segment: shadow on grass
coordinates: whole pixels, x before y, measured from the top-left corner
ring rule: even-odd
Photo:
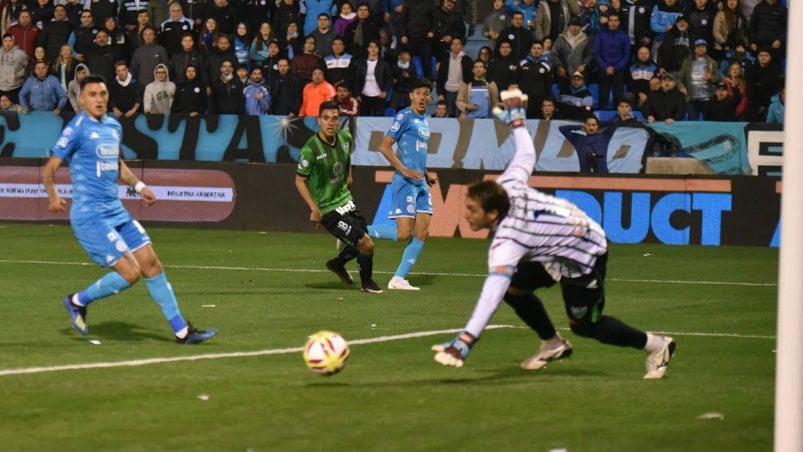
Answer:
[[[89,323],[89,336],[81,336],[73,329],[62,329],[63,334],[70,336],[72,340],[79,341],[85,341],[89,338],[96,337],[100,339],[135,342],[144,340],[169,341],[173,341],[172,336],[167,330],[161,333],[156,333],[153,331],[142,327],[138,325],[120,321],[112,321],[95,324]]]

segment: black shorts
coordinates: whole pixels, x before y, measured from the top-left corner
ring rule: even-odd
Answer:
[[[543,264],[539,262],[522,262],[517,265],[517,269],[512,278],[510,287],[520,290],[531,292],[537,289],[551,287],[557,283],[547,272],[544,268]]]
[[[349,204],[323,215],[321,223],[330,233],[347,244],[355,247],[359,241],[367,234],[367,222],[354,203],[350,200]]]
[[[604,285],[607,268],[607,253],[598,257],[593,270],[590,274],[577,278],[569,279],[564,277],[560,281],[567,315],[572,319],[594,323],[598,322],[604,309],[605,297]]]

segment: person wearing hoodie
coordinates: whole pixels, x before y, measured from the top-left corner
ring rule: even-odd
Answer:
[[[785,90],[783,87],[780,92],[776,95],[771,98],[771,102],[768,108],[766,123],[777,123],[783,125],[784,121],[785,109]]]
[[[0,95],[8,95],[13,102],[17,102],[19,92],[23,84],[29,57],[24,52],[15,45],[13,34],[5,33],[2,40],[2,46],[0,49]]]
[[[79,101],[80,87],[80,83],[86,76],[90,74],[88,67],[84,63],[80,63],[75,67],[74,74],[74,79],[69,82],[67,86],[67,96],[69,103],[75,113],[80,113],[83,109]]]
[[[682,14],[682,9],[676,0],[658,0],[653,7],[652,14],[650,21],[650,28],[654,35],[652,44],[651,53],[655,62],[658,62],[657,57],[659,47],[664,41],[665,33],[674,29],[675,24],[677,20]],[[686,19],[687,24],[688,26],[688,19]]]
[[[253,116],[264,115],[268,114],[271,97],[268,88],[264,85],[262,75],[262,68],[256,67],[251,70],[249,79],[243,91],[245,103],[245,114]]]
[[[143,102],[143,110],[145,114],[168,114],[171,110],[176,91],[176,85],[169,80],[168,67],[164,64],[158,64],[154,70],[154,81],[150,82],[144,89]]]
[[[206,111],[207,101],[206,86],[202,83],[198,73],[198,69],[191,64],[186,67],[184,77],[184,82],[178,84],[176,90],[175,95],[171,109],[171,113],[181,114],[180,113],[195,116]]]
[[[121,60],[115,63],[115,74],[114,81],[108,84],[109,94],[109,106],[116,117],[120,119],[133,117],[140,109],[143,96],[141,85],[134,79],[129,71],[127,62]]]
[[[135,50],[130,62],[130,68],[134,77],[142,86],[146,86],[154,80],[155,68],[161,65],[167,66],[170,61],[166,49],[160,45],[156,43],[156,30],[151,26],[146,26],[142,33],[143,44]]]
[[[20,112],[24,114],[30,110],[37,111],[52,111],[58,116],[64,108],[67,101],[66,95],[60,84],[58,79],[54,76],[48,73],[48,65],[43,62],[38,62],[34,69],[34,74],[29,77],[24,84],[19,94],[19,99],[21,108]]]

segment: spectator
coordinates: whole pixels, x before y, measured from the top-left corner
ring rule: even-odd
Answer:
[[[432,41],[434,37],[433,27],[434,21],[433,17],[435,6],[432,0],[405,0],[402,15],[402,27],[400,41],[403,47],[410,51],[412,56],[419,56],[425,78],[431,78],[433,73],[432,60]]]
[[[611,16],[607,24],[607,28],[596,35],[594,45],[595,58],[599,71],[599,109],[607,108],[610,94],[612,91],[613,105],[617,105],[623,94],[625,74],[630,57],[630,42],[626,32],[620,29],[620,20],[618,16]]]
[[[742,74],[746,74],[749,68],[755,64],[756,60],[754,56],[747,52],[747,45],[743,42],[737,42],[732,50],[725,53],[726,60],[720,61],[720,69],[723,75],[727,75],[728,72],[732,63],[739,63],[742,69]]]
[[[672,30],[666,33],[658,51],[657,62],[658,66],[667,72],[678,73],[684,60],[692,54],[691,48],[693,43],[689,31],[689,24],[688,19],[684,16],[680,16]]]
[[[741,11],[739,0],[724,0],[724,7],[716,14],[712,31],[714,42],[714,46],[718,53],[718,59],[727,58],[728,53],[734,49],[740,43],[744,43],[747,37],[747,33],[748,21]]]
[[[262,69],[258,67],[251,69],[250,77],[247,84],[244,89],[243,93],[245,101],[245,114],[255,116],[269,114],[271,96],[268,88],[264,85],[262,77]]]
[[[456,103],[460,118],[493,118],[492,110],[499,102],[499,91],[495,83],[486,80],[486,74],[487,70],[484,62],[478,60],[473,63],[472,70],[473,79],[470,82],[461,84]]]
[[[80,62],[85,61],[85,56],[95,39],[98,29],[94,24],[94,19],[90,10],[83,10],[79,17],[79,24],[73,30],[68,39],[67,44],[71,45],[74,51],[76,59]]]
[[[250,50],[251,40],[249,31],[245,22],[241,22],[237,25],[233,40],[233,50],[239,65],[250,69]]]
[[[277,6],[275,1],[259,0],[245,0],[239,3],[239,9],[241,20],[245,20],[249,31],[259,30],[262,24],[270,20]]]
[[[551,95],[552,77],[552,67],[546,58],[542,58],[543,54],[543,45],[541,41],[535,40],[531,46],[530,51],[530,55],[519,63],[519,66],[513,76],[512,84],[515,83],[521,91],[528,95],[527,112],[527,118],[535,118],[538,114],[543,99]]]
[[[560,110],[570,119],[582,120],[588,116],[592,109],[593,103],[593,97],[585,82],[583,74],[578,71],[573,74],[571,78],[571,85],[567,88],[561,91],[561,95],[559,100],[560,106]]]
[[[594,60],[593,40],[591,40],[587,34],[581,31],[581,23],[579,19],[574,17],[569,20],[566,32],[562,33],[555,41],[552,49],[552,53],[557,59],[559,63],[557,70],[558,83],[561,89],[566,89],[569,84],[569,75],[579,71],[585,77],[589,75],[591,71],[589,69]]]
[[[216,46],[217,39],[221,33],[217,21],[213,18],[207,18],[204,22],[204,26],[199,35],[199,45],[204,48],[207,52]]]
[[[34,49],[34,57],[28,60],[28,67],[26,70],[26,74],[32,74],[34,70],[36,63],[40,62],[44,62],[49,68],[50,62],[46,55],[44,47],[39,46]]]
[[[235,73],[236,77],[239,79],[243,86],[244,87],[245,87],[249,80],[249,75],[250,75],[247,67],[239,65],[236,70]]]
[[[278,5],[273,18],[273,26],[274,32],[280,37],[284,37],[288,35],[288,29],[291,24],[298,24],[300,20],[299,9],[296,0],[281,0],[277,3]],[[298,31],[296,28],[295,32],[298,37]]]
[[[720,78],[717,62],[707,54],[707,40],[700,38],[694,42],[694,55],[689,57],[683,62],[679,76],[678,85],[680,92],[684,94],[687,107],[687,120],[697,121],[700,116],[705,117],[708,104],[713,95],[711,88],[715,84],[719,82]]]
[[[323,67],[326,68],[326,81],[336,86],[339,82],[345,82],[350,88],[354,83],[353,77],[351,76],[353,59],[350,53],[346,53],[346,45],[341,37],[336,37],[332,41],[332,50],[331,54],[323,59]]]
[[[243,105],[244,101],[243,92],[244,86],[234,74],[234,62],[227,60],[223,60],[218,68],[219,75],[217,79],[213,80],[210,87],[211,93],[210,97],[211,103],[210,113],[214,114],[241,114],[243,110]]]
[[[68,99],[68,103],[66,106],[76,113],[80,113],[83,109],[79,100],[80,88],[80,83],[89,73],[88,67],[82,63],[78,63],[75,68],[74,77],[68,84],[66,94]]]
[[[170,62],[166,49],[160,45],[156,43],[156,29],[149,25],[142,32],[143,45],[136,49],[130,61],[130,69],[134,77],[142,86],[146,86],[154,80],[155,70],[159,64],[166,67]]]
[[[665,33],[674,29],[679,17],[682,16],[682,9],[676,0],[656,0],[650,21],[650,26],[653,33],[653,39],[651,52],[653,57],[653,60],[657,62],[660,67],[664,67],[658,59],[659,48],[664,41]],[[687,30],[689,25],[688,18],[685,18]]]
[[[567,119],[565,115],[561,111],[556,108],[555,100],[551,97],[547,97],[542,100],[539,112],[536,116],[537,119],[548,121],[553,120],[563,119]]]
[[[778,94],[772,97],[771,102],[768,108],[767,120],[765,121],[768,123],[775,123],[783,125],[784,121],[785,105],[785,90],[783,87]]]
[[[441,55],[447,54],[451,49],[451,42],[453,38],[460,38],[462,43],[465,43],[466,31],[466,26],[460,13],[455,8],[455,0],[440,0],[440,7],[435,9],[433,13],[433,30],[435,33],[435,46],[434,50],[439,60]]]
[[[95,41],[89,49],[86,60],[90,73],[103,76],[105,80],[112,80],[115,76],[116,71],[114,63],[122,58],[119,48],[110,44],[109,36],[106,30],[102,29],[96,34]],[[110,91],[112,86],[109,86]]]
[[[121,0],[98,0],[89,2],[91,11],[96,25],[104,24],[109,17],[116,17],[121,9]]]
[[[500,33],[500,37],[496,41],[496,50],[499,55],[502,43],[508,43],[511,49],[511,53],[514,60],[518,62],[527,56],[533,42],[533,37],[532,33],[529,29],[524,27],[524,17],[521,12],[511,14],[511,24]],[[503,89],[500,84],[500,89]]]
[[[323,70],[319,68],[315,68],[312,74],[312,81],[304,86],[302,97],[302,103],[298,115],[302,117],[307,116],[317,116],[321,104],[334,98],[336,93],[334,87],[324,79]]]
[[[192,65],[195,69],[196,75],[200,84],[207,86],[208,75],[207,60],[206,55],[199,49],[195,46],[195,39],[192,33],[187,32],[182,35],[181,42],[181,51],[172,56],[171,62],[173,78],[178,85],[182,84],[185,80],[186,68]]]
[[[730,67],[726,75],[721,80],[726,84],[729,96],[740,99],[735,112],[736,118],[739,120],[743,120],[749,104],[749,101],[747,91],[747,83],[743,74],[742,67],[739,62],[734,62]]]
[[[54,18],[54,4],[49,0],[36,0],[27,2],[32,15],[33,22],[38,28],[43,29],[45,25]],[[65,9],[65,21],[66,19],[66,7]]]
[[[14,36],[15,43],[19,48],[25,52],[29,59],[34,57],[34,52],[40,31],[37,27],[33,25],[30,12],[26,10],[22,10],[19,15],[19,21],[7,28],[7,32]]]
[[[0,94],[0,114],[10,112],[18,112],[19,106],[12,101],[8,96],[4,94]]]
[[[141,86],[133,77],[129,70],[128,65],[125,61],[119,60],[114,65],[115,75],[114,82],[108,84],[109,92],[109,106],[114,114],[118,119],[131,118],[135,116],[140,110],[143,97],[143,90]]]
[[[716,86],[714,95],[707,106],[707,111],[705,116],[705,120],[710,121],[736,121],[736,110],[740,101],[739,97],[738,90],[732,91],[736,94],[733,96],[729,93],[728,86],[725,82],[719,82]]]
[[[714,20],[717,13],[717,8],[713,3],[708,0],[692,0],[686,7],[683,15],[689,19],[689,32],[693,41],[703,39],[709,44],[714,42],[713,35],[713,30]]]
[[[297,23],[293,22],[288,25],[286,34],[283,40],[280,40],[280,46],[285,55],[291,60],[297,55],[303,52],[303,39],[299,36]]]
[[[289,71],[289,61],[285,58],[280,58],[277,64],[277,75],[272,81],[270,86],[271,100],[271,114],[277,115],[298,116],[302,100],[304,86],[301,81],[296,75]]]
[[[221,66],[224,61],[230,62],[233,70],[238,67],[237,58],[231,45],[231,41],[228,35],[220,34],[217,38],[216,45],[209,49],[207,57],[208,58],[209,78],[211,80],[218,80],[220,77],[220,70]]]
[[[273,79],[278,74],[278,62],[282,57],[278,42],[274,41],[268,44],[268,54],[267,58],[263,60],[261,66],[263,74],[263,78],[267,86],[271,86]]]
[[[0,13],[0,31],[4,34],[9,31],[10,26],[17,24],[22,11],[27,9],[22,0],[7,0],[2,6],[2,10]]]
[[[5,33],[2,38],[2,48],[0,48],[0,95],[7,95],[14,103],[19,102],[19,93],[24,83],[28,61],[27,55],[15,45],[14,36],[10,33]]]
[[[643,123],[634,116],[632,115],[633,105],[633,97],[628,95],[624,95],[617,106],[617,114],[612,118],[611,123],[618,127],[624,127],[645,128]],[[647,129],[649,134],[651,129]]]
[[[159,24],[160,31],[159,34],[159,42],[167,51],[170,58],[174,55],[182,51],[181,41],[184,34],[193,31],[193,21],[184,16],[183,8],[179,2],[173,1],[169,7],[169,18]]]
[[[438,99],[446,101],[449,108],[449,117],[457,117],[456,98],[461,84],[470,82],[472,71],[472,59],[464,54],[463,39],[458,37],[452,37],[450,45],[451,51],[443,56],[440,61],[438,72],[437,84],[438,88]]]
[[[175,96],[170,112],[178,114],[188,114],[192,117],[205,112],[207,103],[207,89],[200,79],[197,68],[190,63],[185,69],[183,81],[177,85]]]
[[[154,80],[145,86],[143,98],[143,110],[145,114],[167,114],[171,112],[172,106],[176,92],[176,87],[175,83],[169,80],[169,72],[166,65],[159,63],[154,70]]]
[[[146,28],[153,27],[150,22],[150,16],[147,10],[142,10],[137,14],[135,27],[132,29],[127,29],[124,31],[125,41],[125,52],[128,57],[132,56],[137,49],[144,44],[142,34]],[[161,0],[152,0],[155,1],[163,1]]]
[[[750,20],[748,34],[751,42],[750,47],[754,52],[758,52],[762,48],[768,48],[772,53],[772,57],[779,60],[783,58],[787,32],[788,11],[786,7],[777,0],[764,0],[754,8]]]
[[[312,71],[316,68],[322,68],[320,55],[315,53],[316,44],[314,36],[307,36],[304,40],[303,52],[294,56],[290,62],[290,69],[300,78],[306,83],[312,79]]]
[[[75,67],[78,62],[77,60],[73,58],[73,50],[69,44],[64,44],[61,48],[60,52],[53,64],[51,68],[52,74],[57,77],[65,93],[67,92],[67,86],[74,76]]]
[[[404,108],[410,105],[409,95],[412,90],[413,83],[417,80],[415,66],[412,64],[410,52],[406,50],[402,50],[399,54],[397,61],[392,67],[393,81],[393,93],[390,105],[395,111],[399,111]]]
[[[233,34],[237,23],[239,23],[239,19],[235,10],[228,0],[213,0],[212,4],[208,4],[208,8],[206,14],[206,18],[213,18],[217,22],[220,33],[228,34],[229,35]]]
[[[577,153],[580,169],[580,173],[589,174],[604,174],[608,173],[607,161],[607,149],[611,138],[616,129],[616,126],[600,127],[598,119],[593,114],[589,114],[586,118],[582,126],[568,125],[559,127],[560,131],[573,146]]]
[[[508,26],[509,18],[509,14],[505,9],[504,0],[493,0],[493,9],[484,20],[483,25],[483,34],[486,39],[488,39],[488,45],[492,48],[496,48],[496,41],[499,37],[501,32]]]
[[[38,62],[35,67],[34,72],[25,82],[19,94],[20,112],[25,114],[29,111],[53,111],[55,115],[59,115],[64,108],[67,101],[66,95],[57,78],[48,74],[48,68],[47,64],[43,62]]]
[[[650,26],[650,22],[654,5],[652,0],[622,0],[621,12],[618,14],[622,23],[621,26],[629,35],[632,49],[636,49],[642,46],[647,46],[649,50],[652,43],[653,32]]]
[[[250,47],[250,57],[253,67],[266,67],[263,63],[269,56],[269,46],[271,42],[275,42],[272,27],[268,22],[264,22],[259,25],[258,31],[256,34]]]
[[[600,0],[599,3],[595,0],[585,0],[585,6],[581,5],[580,12],[575,16],[581,21],[582,27],[582,31],[593,38],[602,29],[607,28],[608,12],[610,4],[607,0]]]
[[[149,0],[145,11],[148,13],[149,19],[149,24],[153,26],[157,29],[157,33],[161,28],[161,24],[169,19],[169,0],[155,0]],[[170,0],[175,4],[175,0]]]
[[[375,41],[370,41],[367,46],[367,59],[355,62],[355,90],[358,94],[364,116],[383,116],[388,100],[388,95],[393,83],[392,69],[388,63],[379,57],[379,44]]]
[[[340,81],[336,86],[336,96],[335,100],[339,107],[341,116],[345,116],[350,117],[359,115],[360,107],[358,99],[351,95],[351,91],[344,81]]]
[[[58,3],[64,5],[66,9],[67,13],[67,19],[71,26],[74,28],[78,26],[80,22],[80,16],[86,5],[84,0],[75,0],[58,0]]]
[[[365,58],[367,54],[367,46],[370,41],[379,41],[379,29],[375,23],[370,20],[370,13],[368,4],[363,2],[358,5],[357,10],[357,20],[348,26],[345,31],[344,40],[346,44],[347,51],[359,59]]]
[[[193,30],[200,30],[203,26],[203,24],[207,6],[206,0],[178,0],[178,2],[182,7],[184,15],[193,23]]]
[[[668,73],[661,77],[661,89],[650,93],[642,107],[642,113],[647,118],[647,122],[663,121],[667,124],[671,125],[676,121],[682,120],[686,111],[684,96],[676,87],[674,79],[672,75]]]
[[[353,6],[347,2],[343,2],[340,8],[339,13],[334,22],[334,29],[338,36],[343,37],[345,36],[345,30],[349,25],[357,20],[356,14],[353,10]]]
[[[508,89],[514,73],[518,67],[518,60],[514,59],[510,42],[504,42],[499,45],[498,52],[492,60],[488,67],[488,74],[487,78],[495,83],[500,92]]]
[[[640,106],[645,101],[650,90],[650,81],[658,72],[658,67],[650,58],[650,50],[648,46],[641,46],[636,53],[636,62],[629,67],[627,74],[627,82],[628,92],[632,94],[637,100]]]
[[[42,32],[39,38],[39,44],[45,48],[47,56],[50,61],[54,60],[58,54],[62,44],[67,43],[69,37],[71,32],[71,26],[67,20],[66,13],[66,8],[62,5],[58,5],[54,8],[53,19],[45,24]]]
[[[122,56],[127,50],[131,50],[127,43],[128,41],[127,33],[119,27],[115,17],[108,17],[103,25],[109,39],[109,45],[115,47]]]
[[[141,11],[147,11],[149,2],[148,0],[121,0],[121,7],[119,11],[119,26],[122,31],[134,32],[137,28],[137,19]],[[151,0],[154,1],[161,1],[159,0]]]
[[[568,22],[572,16],[577,16],[580,12],[580,6],[578,0],[541,0],[537,8],[534,28],[535,32],[535,39],[542,41],[546,38],[550,38],[554,41],[559,35],[566,32],[568,26]]]
[[[380,59],[386,61],[391,67],[395,65],[398,57],[398,52],[396,49],[396,43],[391,33],[390,29],[386,27],[382,27],[380,30],[380,36],[378,44],[380,48],[379,55]]]
[[[308,35],[314,37],[316,44],[315,52],[322,57],[326,57],[332,53],[332,45],[333,41],[338,35],[330,25],[330,19],[328,13],[319,13],[317,21],[317,27]]]
[[[753,122],[762,122],[766,119],[767,109],[772,97],[779,92],[782,86],[781,81],[782,72],[780,68],[773,60],[772,54],[769,49],[761,49],[758,54],[757,64],[750,68],[746,75],[748,98],[748,114],[746,119]]]

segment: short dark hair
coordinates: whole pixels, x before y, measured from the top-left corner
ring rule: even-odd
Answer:
[[[412,85],[411,90],[414,91],[419,88],[426,88],[430,90],[431,92],[432,88],[432,83],[429,79],[424,77],[425,78],[419,78],[414,81]]]
[[[502,186],[494,181],[486,180],[473,182],[469,186],[467,196],[478,201],[480,205],[485,212],[497,211],[500,219],[506,216],[510,207],[510,201],[507,193]]]
[[[115,69],[120,66],[124,66],[127,68],[129,67],[128,63],[124,60],[118,60],[114,63],[114,67]]]
[[[82,92],[86,85],[91,84],[101,83],[105,84],[106,82],[104,77],[100,75],[96,74],[88,74],[84,79],[79,82],[79,87]]]
[[[319,109],[319,117],[326,110],[335,110],[339,112],[340,111],[339,107],[337,103],[333,101],[327,101],[322,103],[321,102]]]
[[[439,106],[443,106],[448,107],[448,103],[444,100],[440,100],[436,103],[436,107]]]
[[[325,18],[330,19],[329,14],[325,13],[320,13],[317,17],[319,20],[322,17],[327,17]]]

